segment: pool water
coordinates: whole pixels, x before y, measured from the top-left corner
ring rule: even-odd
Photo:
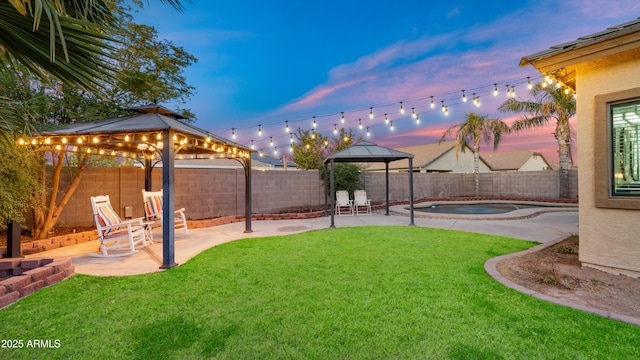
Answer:
[[[415,211],[430,213],[459,214],[504,214],[515,210],[538,207],[554,207],[551,206],[511,203],[482,203],[480,204],[435,204],[428,207],[416,207]]]

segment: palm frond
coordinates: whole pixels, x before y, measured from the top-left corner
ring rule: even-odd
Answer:
[[[52,75],[64,83],[76,85],[92,91],[100,92],[99,79],[111,83],[109,74],[115,71],[108,59],[113,56],[113,47],[107,44],[111,39],[104,34],[104,28],[88,21],[62,16],[55,18],[59,25],[55,25],[46,18],[39,19],[42,26],[37,30],[33,31],[31,18],[22,16],[9,2],[0,2],[0,47],[4,49],[0,56],[0,63],[3,67],[0,71],[12,71],[6,67],[16,61],[22,64],[41,78],[47,81],[47,73]],[[51,32],[43,29],[52,26],[57,27],[64,36],[65,42],[53,39],[53,45],[58,52],[64,53],[66,48],[70,55],[68,61],[63,61],[51,57]]]

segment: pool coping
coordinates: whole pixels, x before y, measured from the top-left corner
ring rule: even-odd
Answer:
[[[455,201],[449,200],[422,202],[414,206],[414,217],[419,218],[435,219],[458,220],[518,220],[531,218],[545,213],[554,212],[578,212],[578,204],[554,202],[515,200],[497,200],[465,200]],[[457,214],[427,213],[415,211],[418,208],[429,207],[433,205],[452,204],[482,204],[485,203],[529,204],[539,206],[538,208],[519,209],[507,213],[497,214]],[[407,204],[391,206],[389,210],[390,214],[402,216],[410,216],[410,211]]]

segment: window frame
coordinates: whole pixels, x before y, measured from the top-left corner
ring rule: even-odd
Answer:
[[[640,209],[640,196],[612,195],[614,174],[613,173],[613,143],[611,110],[611,106],[631,102],[640,102],[640,88],[626,90],[602,95],[595,96],[594,123],[595,121],[594,131],[595,201],[596,207],[601,208],[628,209]],[[607,151],[599,151],[604,148]]]

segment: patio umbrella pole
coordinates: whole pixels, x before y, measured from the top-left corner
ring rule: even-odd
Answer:
[[[414,200],[413,179],[413,173],[412,158],[409,158],[409,176],[410,198],[410,222],[409,226],[415,226],[414,221]]]

